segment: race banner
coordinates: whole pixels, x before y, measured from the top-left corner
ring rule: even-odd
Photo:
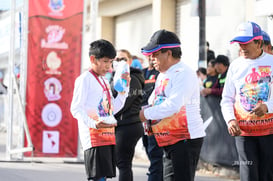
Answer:
[[[77,157],[78,135],[77,122],[72,116],[70,112],[70,107],[74,86],[74,82],[76,78],[80,73],[81,63],[82,31],[83,23],[83,0],[43,0],[39,1],[35,0],[29,0],[28,50],[27,73],[26,102],[26,115],[30,133],[34,148],[34,156],[39,157]],[[30,156],[30,153],[26,153],[25,156]]]

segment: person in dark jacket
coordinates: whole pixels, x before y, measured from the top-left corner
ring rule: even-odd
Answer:
[[[229,59],[227,56],[223,55],[218,55],[216,58],[212,63],[213,63],[217,73],[218,73],[218,76],[216,81],[214,80],[213,86],[209,88],[203,89],[202,91],[202,95],[205,96],[209,95],[213,95],[217,96],[221,98],[222,93],[225,82],[227,72],[229,65]]]
[[[144,123],[144,127],[145,133],[142,138],[146,153],[149,159],[150,163],[148,177],[148,181],[163,181],[163,148],[158,146],[154,136],[150,134],[151,128],[151,120],[148,120],[148,121]],[[154,89],[156,80],[159,73],[154,67],[153,60],[152,56],[147,56],[148,62],[149,60],[149,65],[147,68],[143,69],[143,72],[145,80],[145,85],[143,91],[143,99],[142,106],[144,106],[148,105],[148,100],[151,94]]]
[[[216,64],[215,62],[215,67],[218,74],[218,80],[219,94],[222,95],[223,88],[225,84],[226,77],[228,69],[230,64],[229,59],[227,56],[223,55],[218,55],[215,60]]]
[[[142,136],[144,134],[144,130],[141,122],[139,116],[139,112],[141,108],[142,100],[142,90],[144,86],[144,79],[142,71],[136,68],[130,67],[130,75],[131,79],[129,93],[124,106],[118,113],[114,115],[117,120],[117,126],[115,131],[116,137],[116,152],[117,166],[119,170],[119,181],[133,181],[132,162],[135,151],[135,147],[138,141]],[[125,60],[131,66],[132,59],[131,54],[126,50],[122,49],[122,50],[117,51],[117,55],[114,61]],[[113,95],[117,94],[112,85],[112,89]]]
[[[154,88],[156,79],[159,73],[160,72],[156,70],[153,65],[153,61],[152,57],[148,56],[147,57],[147,58],[149,62],[149,66],[146,68],[145,68],[142,70],[144,75],[145,81],[145,85],[143,89],[143,97],[142,106],[148,105],[148,100]]]
[[[205,97],[205,96],[212,95],[216,96],[217,97],[221,97],[221,95],[219,94],[223,93],[219,91],[218,74],[216,70],[215,65],[216,64],[215,60],[212,60],[208,63],[207,68],[207,78],[203,81],[203,85],[204,89],[201,90],[201,95]]]

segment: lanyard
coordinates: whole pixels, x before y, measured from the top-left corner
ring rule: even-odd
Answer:
[[[99,79],[96,73],[95,73],[91,68],[90,73],[94,74],[93,75],[96,79],[103,89],[103,91],[106,91],[107,93],[107,98],[109,105],[109,109],[111,109],[111,96],[108,88],[107,87],[106,83],[105,82],[103,78],[102,80],[104,84],[104,87],[103,85]]]

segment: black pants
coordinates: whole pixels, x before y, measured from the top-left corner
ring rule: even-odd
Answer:
[[[235,137],[236,145],[239,156],[239,162],[234,164],[239,164],[240,172],[240,180],[243,181],[273,181],[273,135],[268,135],[266,136],[241,136]]]
[[[138,141],[142,136],[144,134],[144,130],[141,122],[137,123],[128,125],[124,125],[116,127],[116,154],[117,166],[119,170],[119,181],[133,181],[132,162],[135,151],[135,147]]]
[[[163,181],[163,148],[158,146],[158,145],[154,136],[155,135],[150,136],[144,135],[143,138],[143,144],[145,148],[145,150],[149,159],[150,163],[148,177],[148,181]]]
[[[199,158],[201,147],[203,142],[203,138],[199,138],[195,139],[183,140],[172,145],[164,147],[164,153],[165,153],[163,161],[164,161],[164,181],[194,181],[195,173],[197,165]]]

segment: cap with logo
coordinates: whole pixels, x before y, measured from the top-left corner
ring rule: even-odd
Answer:
[[[176,34],[172,32],[163,29],[155,32],[152,36],[149,42],[146,46],[141,49],[142,54],[147,56],[150,55],[155,52],[161,50],[159,49],[168,48],[173,48],[180,47],[180,41]]]
[[[232,43],[236,42],[242,44],[246,44],[254,40],[263,39],[262,35],[262,31],[259,25],[253,22],[248,21],[248,22],[243,23],[238,26],[237,29],[236,33],[235,38],[234,38],[229,42]]]

